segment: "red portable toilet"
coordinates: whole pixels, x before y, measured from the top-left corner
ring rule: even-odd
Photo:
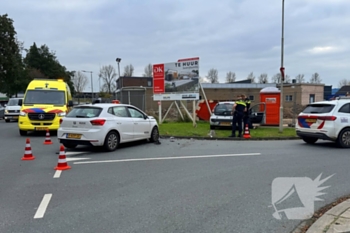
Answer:
[[[116,104],[120,104],[120,101],[118,100],[112,100],[112,103]]]
[[[260,102],[264,102],[266,105],[265,125],[272,125],[277,126],[279,125],[280,115],[280,97],[281,99],[280,91],[278,88],[274,87],[265,87],[267,88],[263,88],[260,92]],[[260,111],[264,111],[264,107],[262,104],[260,108]]]

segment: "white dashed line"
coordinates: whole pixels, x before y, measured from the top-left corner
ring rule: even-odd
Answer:
[[[34,219],[43,218],[47,208],[52,196],[52,194],[45,194],[38,208],[34,217]]]
[[[224,157],[229,157],[248,156],[261,155],[261,153],[249,153],[245,154],[233,154],[213,155],[207,155],[193,156],[189,156],[169,157],[165,157],[147,158],[133,159],[113,160],[91,161],[79,162],[74,162],[74,164],[87,164],[106,163],[112,163],[125,162],[144,161],[164,160],[186,159],[205,158]]]
[[[88,158],[76,158],[66,157],[66,161],[68,162],[72,161],[85,160],[90,159]]]
[[[59,178],[62,172],[61,170],[56,170],[55,174],[54,174],[53,178]]]

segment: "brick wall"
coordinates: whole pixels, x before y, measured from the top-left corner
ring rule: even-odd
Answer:
[[[237,95],[245,94],[247,97],[251,96],[253,97],[252,104],[260,102],[260,91],[261,89],[248,88],[226,89],[215,89],[207,88],[204,90],[206,96],[208,100],[216,100],[220,101],[229,100],[235,100]],[[204,95],[200,91],[200,96],[201,94],[204,100]]]
[[[153,79],[149,77],[136,77],[138,78],[132,77],[121,77],[121,78],[117,80],[117,82],[118,88],[125,87],[140,87],[138,86],[147,87],[152,87],[153,85]]]
[[[310,102],[310,95],[315,95],[314,102],[320,101],[324,100],[324,86],[322,85],[317,85],[319,86],[313,85],[302,85],[302,89],[301,104],[304,105],[309,104]]]

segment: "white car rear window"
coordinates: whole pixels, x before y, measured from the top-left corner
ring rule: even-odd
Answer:
[[[214,114],[217,115],[230,115],[232,111],[233,105],[234,104],[228,103],[224,103],[216,105],[216,106],[214,110]]]
[[[69,112],[66,117],[86,118],[90,118],[97,117],[99,116],[102,110],[102,108],[94,107],[75,107],[77,108],[73,108],[72,111]]]
[[[327,113],[331,112],[335,106],[336,105],[330,104],[310,104],[312,105],[308,105],[302,112],[303,113],[309,113],[314,114]]]

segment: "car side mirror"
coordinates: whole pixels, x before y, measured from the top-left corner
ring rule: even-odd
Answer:
[[[146,115],[144,115],[144,119],[148,119],[148,116]]]
[[[21,99],[18,100],[18,105],[21,106],[22,106],[23,102],[23,100]]]
[[[74,105],[72,100],[69,100],[67,106],[69,107],[73,107]]]

